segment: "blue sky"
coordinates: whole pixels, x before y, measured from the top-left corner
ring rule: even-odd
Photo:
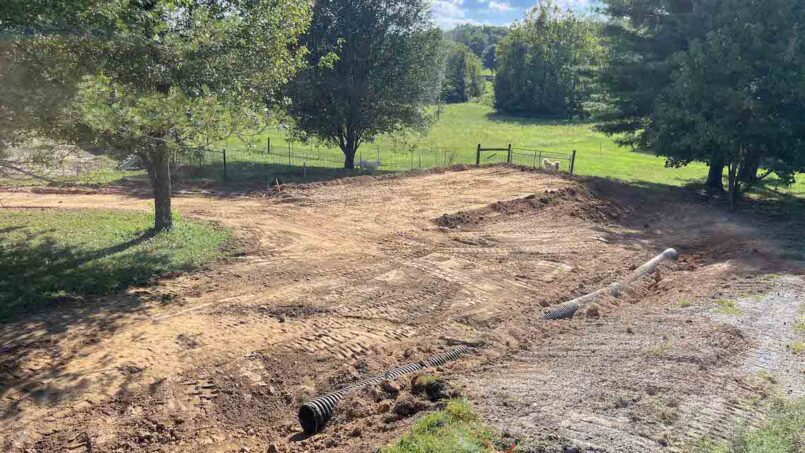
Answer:
[[[462,23],[497,25],[507,25],[523,17],[526,11],[530,10],[537,0],[432,0],[434,21],[442,28],[448,29]],[[596,2],[593,0],[555,0],[562,8],[581,10],[585,9]]]

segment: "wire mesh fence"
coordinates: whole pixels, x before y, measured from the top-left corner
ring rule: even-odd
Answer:
[[[554,170],[572,172],[575,153],[561,153],[521,148],[481,148],[477,150],[423,149],[411,149],[404,151],[395,151],[369,146],[359,150],[354,160],[355,169],[344,169],[344,154],[338,149],[310,146],[291,146],[285,147],[266,147],[262,149],[223,149],[219,150],[200,148],[186,149],[174,154],[172,164],[174,177],[179,180],[218,179],[233,182],[263,182],[270,184],[276,181],[303,180],[320,180],[362,174],[385,173],[450,166],[459,164],[476,165],[507,163],[535,168],[546,168],[547,160],[563,163],[558,167],[549,168]]]

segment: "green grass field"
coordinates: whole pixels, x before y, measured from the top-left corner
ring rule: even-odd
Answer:
[[[422,168],[453,163],[474,163],[476,146],[480,144],[485,147],[504,147],[511,143],[515,148],[536,149],[564,154],[577,150],[576,174],[611,178],[631,182],[643,182],[679,186],[691,183],[703,182],[708,168],[703,164],[694,164],[681,168],[666,168],[664,158],[631,151],[616,144],[612,138],[593,130],[593,124],[569,121],[522,118],[496,114],[492,106],[476,103],[445,105],[438,120],[427,133],[395,140],[389,137],[379,137],[375,142],[362,146],[360,158],[373,161],[379,156],[381,162],[395,167],[418,166],[421,158]],[[249,147],[236,139],[227,144],[231,162],[262,160],[269,138],[274,154],[272,164],[288,166],[287,151],[289,143],[284,132],[273,130],[249,139]],[[339,167],[343,159],[340,150],[312,144],[297,143],[290,144],[294,149],[294,156],[301,148],[306,155],[318,158],[304,162],[309,166]],[[782,192],[805,196],[805,176],[790,188],[780,188]],[[293,157],[291,167],[302,166],[304,160]],[[519,162],[530,166],[533,160],[524,155]],[[496,157],[496,162],[503,158],[502,154]]]
[[[114,211],[30,210],[5,210],[0,217],[0,321],[60,300],[74,300],[86,295],[106,294],[130,285],[144,283],[156,275],[194,268],[222,256],[222,245],[230,236],[229,231],[204,223],[191,222],[177,218],[174,228],[169,232],[150,235],[149,230],[153,223],[153,216],[143,213]]]
[[[426,133],[394,138],[380,135],[375,142],[362,145],[355,160],[382,161],[381,172],[475,163],[476,146],[496,148],[512,144],[515,149],[515,164],[540,166],[541,158],[551,156],[516,149],[525,148],[566,156],[575,150],[577,154],[575,170],[577,174],[612,178],[633,183],[647,183],[677,186],[703,182],[707,170],[704,164],[697,163],[681,168],[666,168],[664,158],[637,152],[618,146],[612,138],[593,130],[594,124],[562,120],[534,119],[500,115],[487,102],[443,105],[438,119]],[[343,171],[343,155],[340,150],[313,143],[290,142],[285,131],[275,128],[262,133],[241,138],[233,138],[213,149],[227,151],[227,176],[230,183],[268,181],[279,175],[285,181],[317,178],[330,178],[353,174]],[[198,159],[183,157],[189,171],[180,177],[206,179],[223,177],[223,158],[221,152],[207,152]],[[120,172],[112,167],[70,176],[78,184],[105,184],[127,177],[143,178],[143,172]],[[780,191],[769,195],[789,194],[805,198],[805,175],[801,175],[796,184],[789,188],[779,187],[773,178],[765,188]],[[505,153],[484,153],[485,164],[505,161]],[[26,185],[24,180],[0,180],[0,185]],[[568,161],[562,161],[562,170],[568,170]],[[272,153],[266,152],[270,140]],[[289,159],[289,145],[293,150]],[[42,181],[27,181],[38,184]]]

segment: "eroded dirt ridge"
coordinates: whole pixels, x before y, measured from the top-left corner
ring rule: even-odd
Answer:
[[[289,189],[279,197],[220,198],[183,195],[173,202],[182,215],[219,222],[233,229],[248,253],[196,273],[164,279],[154,287],[140,288],[0,327],[2,445],[6,450],[127,450],[214,451],[252,448],[360,450],[380,446],[409,424],[408,417],[382,418],[383,403],[351,418],[342,416],[322,436],[300,438],[294,412],[301,401],[363,377],[443,350],[454,339],[483,340],[482,354],[441,371],[454,370],[489,421],[538,430],[595,447],[654,448],[685,443],[683,415],[701,412],[696,397],[720,411],[729,402],[714,402],[728,389],[716,377],[727,379],[750,347],[741,326],[665,307],[668,300],[689,297],[703,300],[721,290],[737,267],[749,269],[739,258],[754,249],[772,250],[750,227],[700,202],[666,194],[652,206],[620,189],[505,166],[395,178],[362,178]],[[642,261],[673,244],[683,251],[681,263],[663,267],[663,281],[645,284],[634,293],[603,307],[564,324],[537,323],[540,310],[611,282]],[[111,208],[148,210],[149,202],[122,194],[38,194],[18,192],[0,194],[7,208]],[[676,409],[675,430],[638,429],[640,417],[662,403]],[[626,405],[615,419],[600,416],[612,401],[602,393],[621,392]],[[743,404],[762,385],[740,381],[737,404]],[[649,384],[660,396],[631,403],[631,390],[644,392]],[[679,381],[689,390],[668,398],[663,389]],[[703,381],[712,387],[710,397],[693,392]],[[644,364],[652,347],[659,351],[655,363]],[[715,253],[704,244],[724,244],[732,245]],[[598,380],[585,382],[579,364]],[[751,266],[766,266],[766,258],[755,256]],[[664,353],[679,350],[678,358],[665,361]],[[460,373],[472,365],[485,372]],[[706,419],[698,430],[706,433],[710,426]],[[607,435],[621,439],[615,443],[604,442]],[[500,403],[516,397],[521,404]]]

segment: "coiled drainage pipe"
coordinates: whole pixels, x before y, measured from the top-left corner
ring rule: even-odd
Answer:
[[[676,260],[679,255],[675,249],[670,248],[653,258],[636,269],[622,282],[615,282],[609,286],[572,300],[563,303],[543,314],[542,320],[556,320],[571,318],[580,308],[601,296],[607,294],[614,297],[619,297],[623,289],[650,273],[654,272],[661,263],[667,260]]]
[[[466,346],[459,346],[447,352],[430,357],[420,362],[404,365],[387,371],[382,375],[374,376],[334,392],[318,397],[303,404],[300,408],[298,414],[299,421],[304,431],[309,434],[317,433],[323,430],[328,421],[332,418],[336,406],[343,397],[352,392],[369,385],[377,384],[385,380],[392,380],[421,370],[427,367],[436,367],[457,359],[463,354],[471,352],[470,348]]]

